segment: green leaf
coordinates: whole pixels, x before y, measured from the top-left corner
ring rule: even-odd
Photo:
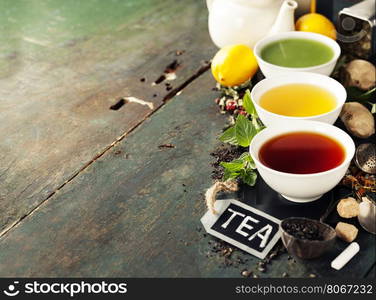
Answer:
[[[258,117],[259,116],[253,116],[252,119],[252,123],[254,127],[255,128],[257,133],[261,131],[265,128],[266,128],[262,123]]]
[[[376,88],[374,88],[370,90],[365,92],[356,87],[348,87],[347,89],[346,87],[347,95],[347,101],[353,101],[355,100],[360,102],[370,100],[373,98],[373,94],[375,94],[376,90]]]
[[[248,147],[252,139],[256,133],[256,130],[250,121],[246,117],[242,115],[238,115],[235,125],[235,133],[237,141],[238,144],[243,147]]]
[[[255,107],[251,98],[251,95],[249,89],[247,89],[244,95],[243,100],[243,107],[248,114],[255,117],[256,113]]]
[[[235,159],[230,162],[222,162],[219,164],[225,168],[224,173],[223,180],[235,179],[239,177],[243,180],[243,182],[251,186],[255,184],[257,177],[257,173],[255,170],[256,168],[253,160],[249,152],[245,152],[240,155],[239,159]]]
[[[361,95],[362,98],[367,98],[376,92],[376,87],[373,87],[375,88],[369,90]]]
[[[219,138],[219,140],[225,143],[228,143],[232,145],[238,145],[238,144],[235,131],[235,127],[229,127]]]
[[[253,169],[257,169],[256,168],[255,164],[249,152],[245,152],[243,153],[242,153],[238,160],[241,160],[243,163],[245,169],[249,169],[249,168]]]
[[[238,172],[233,172],[229,171],[231,170],[225,169],[223,179],[225,181],[233,179],[235,179],[241,174]]]
[[[242,170],[245,171],[241,173],[241,178],[243,181],[245,183],[251,186],[254,186],[256,182],[257,178],[257,174],[256,172],[251,170],[252,171],[246,171]]]
[[[371,113],[374,114],[376,113],[376,103],[373,103],[369,102],[371,105]]]
[[[248,161],[250,159],[252,159],[249,152],[243,152],[238,159],[238,160],[242,160],[243,162],[243,160]]]
[[[221,162],[220,165],[230,172],[234,172],[239,171],[242,169],[243,169],[244,164],[242,160],[234,160],[231,162]]]
[[[244,162],[252,162],[253,160],[249,152],[244,152],[244,154],[243,152],[239,158],[239,160],[240,160]]]
[[[247,169],[256,169],[255,163],[254,162],[249,152],[244,152],[239,158],[239,160],[242,160],[244,165],[244,168]]]

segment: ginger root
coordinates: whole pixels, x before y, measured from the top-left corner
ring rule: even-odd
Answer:
[[[342,222],[338,222],[335,229],[337,236],[343,240],[350,243],[350,242],[354,241],[357,236],[358,232],[358,230],[354,225]]]
[[[355,136],[361,138],[366,138],[372,135],[375,131],[375,124],[373,116],[367,108],[361,104],[356,102],[348,102],[350,103],[345,103],[340,114],[340,118],[346,127],[349,132]]]
[[[359,212],[359,205],[357,201],[353,198],[352,197],[348,197],[348,198],[341,199],[337,206],[337,211],[340,216],[344,218],[352,218],[358,216]]]
[[[356,87],[362,90],[368,90],[376,86],[376,69],[374,65],[368,61],[359,59],[355,59],[348,63],[344,68],[342,72],[342,81],[345,87]]]

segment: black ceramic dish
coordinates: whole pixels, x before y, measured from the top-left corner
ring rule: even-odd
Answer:
[[[280,229],[282,233],[282,240],[284,245],[289,253],[297,257],[304,259],[309,259],[316,258],[320,256],[333,246],[336,238],[336,232],[332,227],[317,220],[305,218],[292,217],[283,220],[280,225]],[[287,226],[293,224],[297,224],[317,229],[317,232],[313,233],[312,236],[308,235],[313,239],[307,239],[303,234],[299,233],[293,235],[289,233],[289,230]],[[319,237],[316,240],[315,237]]]

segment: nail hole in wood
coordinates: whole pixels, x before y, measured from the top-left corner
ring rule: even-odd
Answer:
[[[126,104],[127,102],[126,100],[122,98],[123,99],[118,100],[118,102],[111,106],[110,107],[111,110],[116,110],[116,111],[118,110]]]
[[[161,75],[158,79],[154,81],[154,84],[159,84],[163,82],[166,78],[167,77],[163,74],[164,75]]]
[[[153,82],[154,86],[155,85],[159,84],[166,80],[168,78],[167,76],[171,73],[177,72],[175,71],[182,66],[181,65],[177,60],[175,60],[173,61],[165,67],[164,73]]]
[[[165,70],[164,71],[165,75],[167,73],[171,73],[176,71],[180,66],[180,63],[176,60],[173,61],[173,62],[166,66]]]

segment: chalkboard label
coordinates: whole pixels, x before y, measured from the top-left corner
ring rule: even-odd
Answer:
[[[215,215],[208,211],[201,220],[205,228],[208,233],[221,239],[259,258],[263,259],[273,247],[280,237],[279,226],[280,220],[261,211],[231,198],[230,200],[220,200],[216,202],[216,209],[219,215]]]

